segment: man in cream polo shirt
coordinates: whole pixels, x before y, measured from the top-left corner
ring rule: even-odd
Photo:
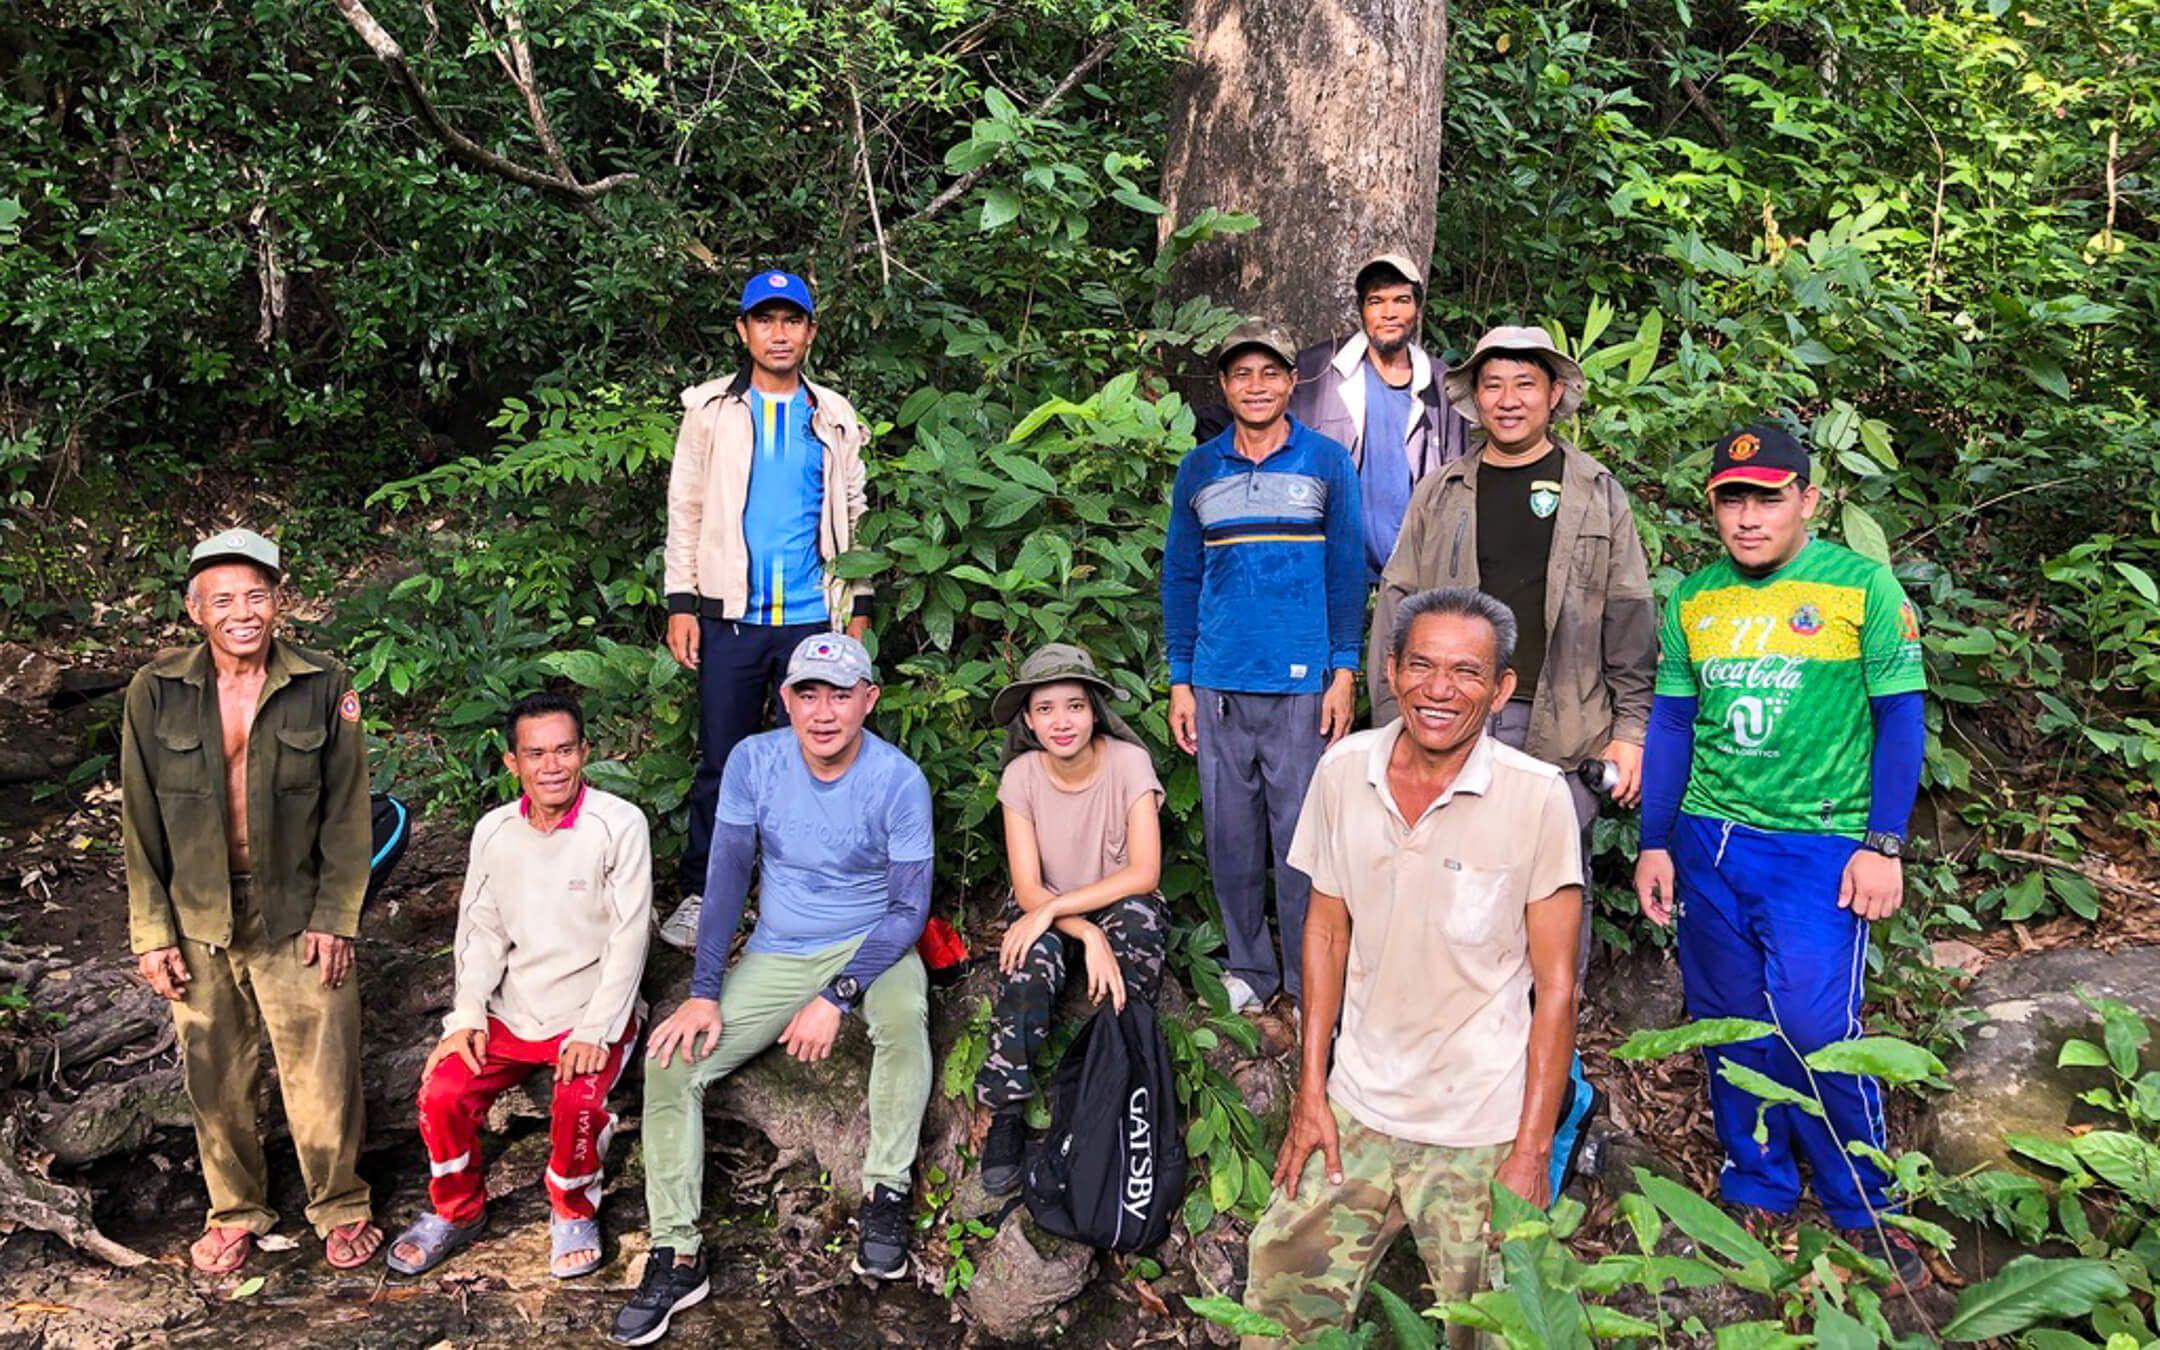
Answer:
[[[1488,716],[1513,693],[1514,616],[1503,603],[1474,589],[1452,588],[1415,594],[1397,608],[1386,659],[1390,686],[1400,692],[1401,719],[1342,740],[1322,760],[1302,809],[1289,860],[1313,879],[1304,939],[1302,1073],[1274,1180],[1279,1191],[1252,1234],[1246,1306],[1283,1324],[1292,1344],[1352,1320],[1368,1274],[1401,1228],[1410,1226],[1438,1300],[1468,1298],[1479,1273],[1492,1180],[1540,1206],[1547,1204],[1553,1137],[1574,1048],[1581,865],[1574,808],[1560,771],[1486,735]],[[1247,1350],[1275,1343],[1248,1336]]]

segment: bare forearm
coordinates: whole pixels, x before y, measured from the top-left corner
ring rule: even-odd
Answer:
[[[1348,930],[1337,931],[1331,924],[1308,924],[1304,936],[1300,1092],[1324,1090],[1328,1072],[1333,1038],[1341,1010],[1346,974],[1348,947]]]
[[[1533,1014],[1527,1060],[1525,1096],[1514,1147],[1516,1151],[1549,1158],[1573,1056],[1577,1013],[1575,993],[1571,977],[1562,996],[1553,997],[1542,987]]]
[[[1094,883],[1050,898],[1049,907],[1060,919],[1089,914],[1130,896],[1151,893],[1159,881],[1159,870],[1130,865]]]

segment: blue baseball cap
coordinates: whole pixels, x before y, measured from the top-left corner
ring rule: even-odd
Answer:
[[[747,314],[760,305],[777,300],[794,304],[808,315],[815,315],[815,306],[810,288],[799,276],[780,270],[769,270],[753,276],[744,286],[738,313]]]

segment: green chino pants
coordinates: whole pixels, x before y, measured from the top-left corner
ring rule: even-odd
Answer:
[[[642,1124],[643,1160],[651,1244],[687,1257],[700,1249],[699,1218],[705,1157],[703,1097],[711,1086],[778,1040],[793,1016],[842,972],[862,941],[857,938],[802,957],[747,951],[725,980],[721,999],[722,1035],[711,1053],[694,1062],[679,1051],[664,1068],[654,1059],[646,1060]],[[865,990],[859,1007],[873,1046],[868,1094],[869,1140],[861,1179],[865,1193],[878,1184],[905,1194],[932,1085],[932,1060],[927,1028],[927,975],[912,949]]]

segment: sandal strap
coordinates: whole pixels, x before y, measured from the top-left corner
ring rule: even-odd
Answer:
[[[597,1220],[589,1218],[554,1218],[550,1222],[551,1258],[558,1259],[572,1252],[587,1251],[599,1253],[601,1246],[601,1235]]]
[[[454,1225],[432,1212],[425,1212],[393,1240],[391,1256],[395,1261],[395,1246],[412,1245],[422,1253],[422,1261],[409,1264],[414,1267],[413,1273],[420,1273],[433,1268],[449,1255],[476,1240],[483,1225],[477,1224],[465,1228]]]

